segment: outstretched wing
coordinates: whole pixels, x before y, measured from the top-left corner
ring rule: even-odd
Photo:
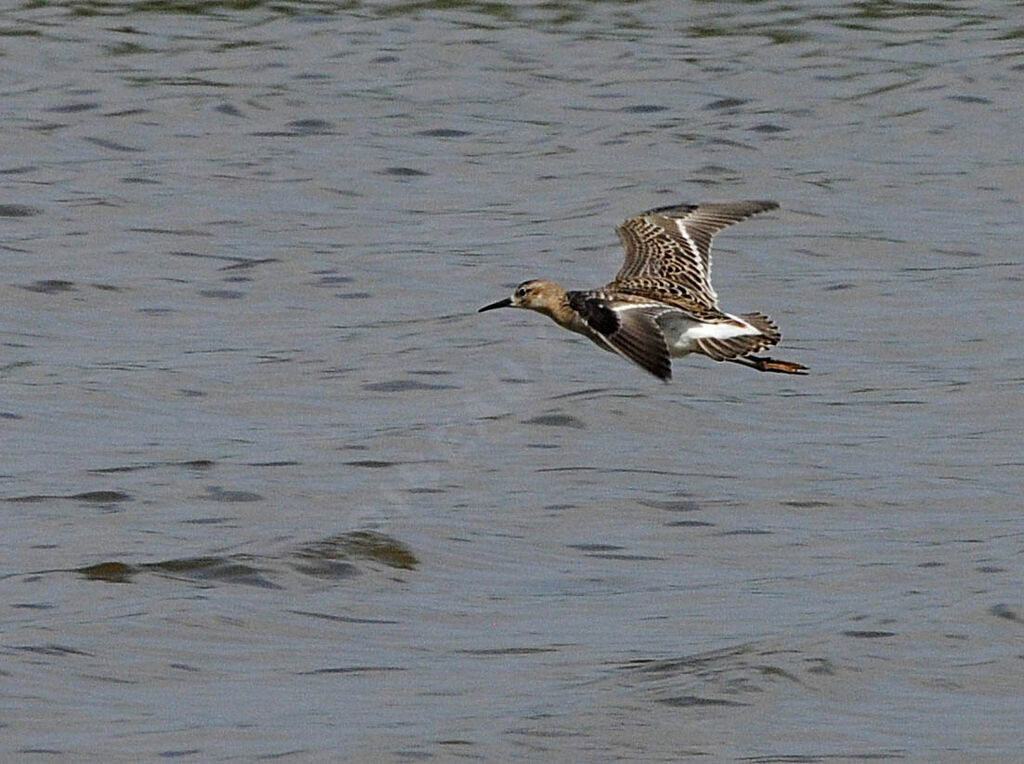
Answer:
[[[717,308],[718,297],[710,282],[711,265],[710,252],[712,237],[720,230],[760,212],[776,209],[778,204],[771,201],[744,201],[732,203],[709,203],[656,208],[625,220],[616,228],[626,250],[625,261],[612,284],[621,284],[643,278],[665,279],[680,285],[690,298],[710,308]]]
[[[671,361],[668,346],[661,328],[656,322],[656,318],[668,311],[665,305],[657,302],[616,300],[609,295],[592,292],[568,292],[567,296],[569,305],[580,317],[590,330],[592,339],[599,344],[631,361],[658,378],[666,381],[671,378]]]

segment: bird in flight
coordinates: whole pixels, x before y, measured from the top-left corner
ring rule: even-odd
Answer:
[[[805,374],[806,366],[755,354],[780,342],[781,334],[774,322],[763,313],[730,314],[719,309],[718,296],[710,281],[711,266],[710,249],[713,236],[722,229],[758,213],[778,208],[772,200],[659,207],[626,219],[616,229],[626,251],[625,261],[613,280],[604,286],[593,290],[568,291],[548,280],[527,280],[516,287],[511,296],[480,308],[479,312],[502,308],[530,309],[548,316],[562,327],[585,336],[604,349],[624,357],[665,382],[672,378],[671,358],[698,352],[716,361],[728,361],[766,372]]]

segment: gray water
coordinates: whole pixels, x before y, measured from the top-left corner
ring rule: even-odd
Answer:
[[[830,759],[1005,760],[1020,756],[1024,706],[1021,279],[1024,40],[1018,3],[682,3],[112,2],[28,3],[0,12],[2,353],[0,360],[0,636],[3,760],[680,760],[816,761]],[[613,225],[652,205],[772,198],[783,208],[733,227],[716,239],[715,283],[727,311],[767,311],[785,333],[775,356],[809,365],[809,377],[763,374],[693,356],[678,361],[669,386],[531,312],[474,312],[532,276],[583,289],[607,282],[622,260]]]

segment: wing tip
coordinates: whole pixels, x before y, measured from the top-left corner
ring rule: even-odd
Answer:
[[[661,206],[644,211],[640,215],[660,214],[673,213],[677,215],[686,215],[703,208],[709,209],[718,208],[724,211],[728,208],[732,208],[739,212],[744,212],[748,216],[781,208],[779,203],[773,200],[762,199],[758,200],[746,200],[730,202],[713,202],[683,203]]]

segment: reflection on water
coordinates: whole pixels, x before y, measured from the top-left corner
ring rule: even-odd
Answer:
[[[378,760],[462,756],[501,759],[756,759],[1014,757],[1019,747],[1019,657],[1021,360],[1018,342],[1020,196],[1019,22],[1008,7],[886,1],[802,8],[772,2],[339,3],[31,3],[4,11],[6,151],[0,162],[4,357],[0,363],[6,680],[5,758],[43,751],[76,759],[257,756]],[[481,322],[474,310],[528,275],[551,274],[571,287],[596,283],[620,265],[614,225],[635,211],[676,202],[777,198],[781,213],[719,242],[714,281],[738,311],[766,309],[813,374],[786,380],[687,357],[666,386],[528,315]]]
[[[413,570],[418,563],[414,554],[401,543],[383,534],[367,531],[354,531],[302,546],[283,558],[265,561],[268,566],[286,562],[296,571],[315,578],[339,579],[360,574],[358,562],[374,562],[394,569]],[[268,571],[256,566],[261,562],[249,555],[234,555],[229,557],[204,557],[177,559],[134,565],[113,561],[103,562],[79,568],[75,571],[90,580],[103,581],[110,583],[130,583],[139,572],[150,572],[195,582],[208,582],[212,585],[227,583],[278,589],[283,588],[267,578]]]

